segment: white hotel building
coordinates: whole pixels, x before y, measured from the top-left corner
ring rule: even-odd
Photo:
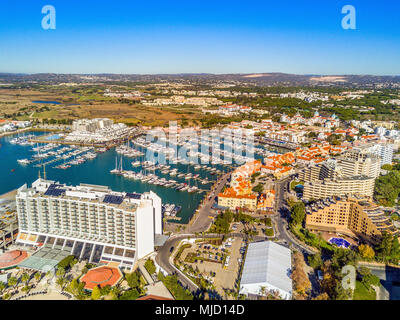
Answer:
[[[78,258],[87,259],[92,263],[116,261],[124,268],[132,268],[136,260],[144,257],[154,251],[156,235],[162,235],[162,227],[161,198],[152,192],[140,194],[112,192],[108,187],[82,184],[74,187],[59,184],[53,181],[39,179],[33,183],[31,189],[26,185],[19,188],[16,199],[19,224],[19,233],[17,242],[25,245],[53,247],[61,250],[66,250]]]

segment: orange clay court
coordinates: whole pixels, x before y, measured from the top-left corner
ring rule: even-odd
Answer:
[[[6,252],[0,256],[0,269],[6,269],[11,268],[16,266],[23,261],[28,257],[28,255],[26,251],[18,250],[14,250],[12,251]]]
[[[122,275],[121,271],[117,268],[109,266],[103,266],[95,268],[90,270],[84,275],[82,276],[80,281],[85,283],[84,288],[88,290],[93,290],[94,287],[99,286],[99,287],[112,286],[116,285],[121,279]]]

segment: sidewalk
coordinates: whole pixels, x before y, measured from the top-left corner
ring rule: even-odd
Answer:
[[[140,271],[143,275],[146,281],[149,285],[151,285],[155,282],[154,281],[151,276],[148,272],[144,265],[144,261],[143,260],[139,260],[141,261],[138,261],[138,266]]]

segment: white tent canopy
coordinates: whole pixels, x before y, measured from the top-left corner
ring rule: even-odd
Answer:
[[[241,280],[241,287],[240,294],[262,295],[262,288],[265,288],[265,292],[272,291],[277,291],[283,299],[291,299],[292,295],[292,281],[290,277],[291,269],[291,253],[290,249],[270,241],[265,242],[251,243],[248,248],[245,263]]]

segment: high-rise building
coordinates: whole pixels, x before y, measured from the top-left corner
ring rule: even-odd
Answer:
[[[349,177],[363,175],[370,177],[376,178],[380,175],[381,163],[380,158],[376,155],[369,153],[362,153],[356,150],[352,150],[344,153],[337,161],[338,165],[341,169],[341,173],[343,177]]]
[[[381,167],[379,157],[375,155],[367,153],[363,153],[356,151],[348,151],[336,159],[331,159],[320,165],[316,165],[305,168],[299,174],[299,179],[304,181],[303,199],[308,200],[315,200],[332,196],[358,195],[372,197],[375,184],[375,179],[379,176]]]
[[[381,161],[381,166],[387,164],[392,164],[393,160],[394,148],[393,144],[385,143],[369,143],[355,148],[352,150],[365,154],[371,154],[375,155],[379,157]]]
[[[364,176],[354,176],[347,178],[329,179],[309,181],[304,183],[303,198],[305,200],[315,200],[322,199],[328,197],[334,196],[357,195],[365,196],[371,198],[373,195],[375,183],[375,178]]]
[[[155,239],[157,234],[162,234],[162,226],[161,199],[153,192],[141,194],[114,192],[107,187],[83,184],[74,187],[38,178],[29,189],[26,184],[18,189],[16,200],[19,223],[19,234],[17,242],[34,246],[51,245],[67,251],[79,258],[86,258],[92,262],[107,261],[118,262],[121,267],[132,268],[136,260],[142,258],[154,251]]]
[[[306,207],[306,226],[309,230],[318,232],[322,231],[327,232],[332,232],[346,235],[350,237],[374,243],[378,242],[383,232],[388,232],[398,236],[398,230],[394,227],[390,219],[380,207],[372,202],[368,199],[351,197],[347,198],[342,198],[330,197],[311,204]]]

